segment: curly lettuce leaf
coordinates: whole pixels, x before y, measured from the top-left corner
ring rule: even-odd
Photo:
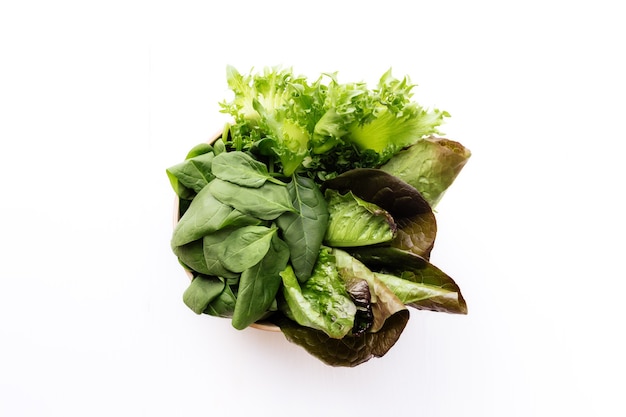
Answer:
[[[445,118],[450,116],[448,112],[436,109],[428,110],[411,100],[413,94],[412,90],[416,85],[411,83],[407,76],[401,80],[394,77],[390,68],[380,79],[377,88],[372,93],[376,99],[371,101],[374,105],[367,110],[361,119],[351,125],[348,130],[347,140],[364,150],[374,150],[379,156],[379,163],[384,163],[403,148],[412,144],[427,135],[439,133],[438,127],[443,123]]]

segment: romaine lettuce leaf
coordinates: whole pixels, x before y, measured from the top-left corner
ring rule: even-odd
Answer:
[[[397,226],[396,234],[390,245],[419,255],[428,258],[433,247],[437,231],[437,223],[433,212],[429,204],[414,187],[394,176],[378,169],[358,168],[346,172],[332,179],[326,181],[322,186],[327,189],[334,189],[341,193],[351,192],[358,197],[368,202],[376,204],[391,214]]]
[[[285,302],[280,308],[285,315],[302,326],[320,330],[332,338],[340,339],[349,334],[353,327],[356,312],[356,308],[345,288],[343,281],[339,277],[334,257],[329,248],[322,247],[312,275],[305,283],[300,285],[290,265],[281,274],[283,285],[283,294]]]
[[[327,189],[324,196],[328,202],[329,216],[329,221],[324,240],[327,246],[338,247],[365,246],[387,242],[393,239],[396,229],[396,224],[389,213],[376,205],[365,201],[355,196],[351,191],[343,195],[333,189]]]
[[[437,205],[446,191],[454,181],[471,156],[471,152],[460,143],[448,139],[431,136],[423,139],[392,157],[387,163],[379,168],[401,179],[416,188],[433,208]]]

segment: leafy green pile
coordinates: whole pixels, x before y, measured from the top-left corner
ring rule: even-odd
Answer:
[[[238,330],[261,322],[277,325],[287,338],[331,366],[354,366],[383,355],[395,344],[410,318],[408,308],[466,314],[467,306],[454,280],[428,261],[438,231],[433,209],[470,157],[470,152],[459,143],[439,137],[438,128],[449,113],[423,108],[412,100],[413,85],[406,76],[402,81],[385,72],[374,90],[361,83],[338,83],[337,74],[323,74],[313,83],[287,69],[267,68],[261,73],[245,75],[228,66],[227,80],[234,97],[221,103],[222,111],[233,117],[216,141],[195,146],[183,161],[167,169],[167,174],[178,199],[178,217],[170,247],[193,278],[182,299],[193,312],[228,318]]]

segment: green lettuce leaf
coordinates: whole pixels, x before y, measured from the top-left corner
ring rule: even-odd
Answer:
[[[387,284],[392,291],[409,306],[417,309],[458,314],[467,314],[468,310],[466,302],[459,287],[451,277],[422,257],[396,248],[386,247],[388,248],[355,248],[350,250],[350,254],[360,261],[373,271],[384,275],[378,275],[379,279]],[[404,284],[385,275],[392,275],[406,281]]]
[[[437,231],[437,223],[433,212],[429,204],[414,187],[394,176],[378,169],[358,168],[346,172],[323,183],[323,187],[327,189],[333,189],[343,194],[349,192],[366,201],[375,204],[390,213],[397,226],[395,237],[388,245],[409,251],[417,255],[428,258],[434,245]]]
[[[357,197],[351,191],[343,195],[334,190],[327,189],[325,194],[328,204],[330,218],[324,239],[324,243],[329,246],[338,247],[365,246],[387,242],[393,239],[396,229],[396,224],[389,213],[376,205],[365,201]]]
[[[329,248],[322,247],[319,256],[311,277],[305,282],[300,285],[290,265],[281,274],[283,285],[283,296],[285,301],[280,308],[285,315],[302,326],[320,330],[332,338],[339,339],[350,333],[354,325],[354,320],[356,312],[356,308],[345,288],[344,283],[339,277],[334,258]]]

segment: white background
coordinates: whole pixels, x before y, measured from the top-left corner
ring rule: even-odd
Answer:
[[[255,415],[294,416],[344,415],[495,416],[623,416],[624,361],[624,194],[625,30],[618,1],[322,1],[212,1],[2,2],[0,15],[0,416],[141,416],[228,415],[250,409]],[[468,317],[414,311],[400,341],[386,356],[352,369],[327,367],[276,333],[234,330],[227,321],[193,314],[180,300],[188,281],[169,249],[173,198],[164,169],[182,160],[188,149],[220,129],[225,119],[217,104],[226,97],[225,68],[229,63],[243,71],[281,64],[311,77],[338,70],[340,81],[374,82],[387,68],[418,83],[415,99],[423,105],[444,108],[453,115],[442,130],[471,149],[473,157],[438,207],[439,236],[431,260],[457,280],[469,304]]]

